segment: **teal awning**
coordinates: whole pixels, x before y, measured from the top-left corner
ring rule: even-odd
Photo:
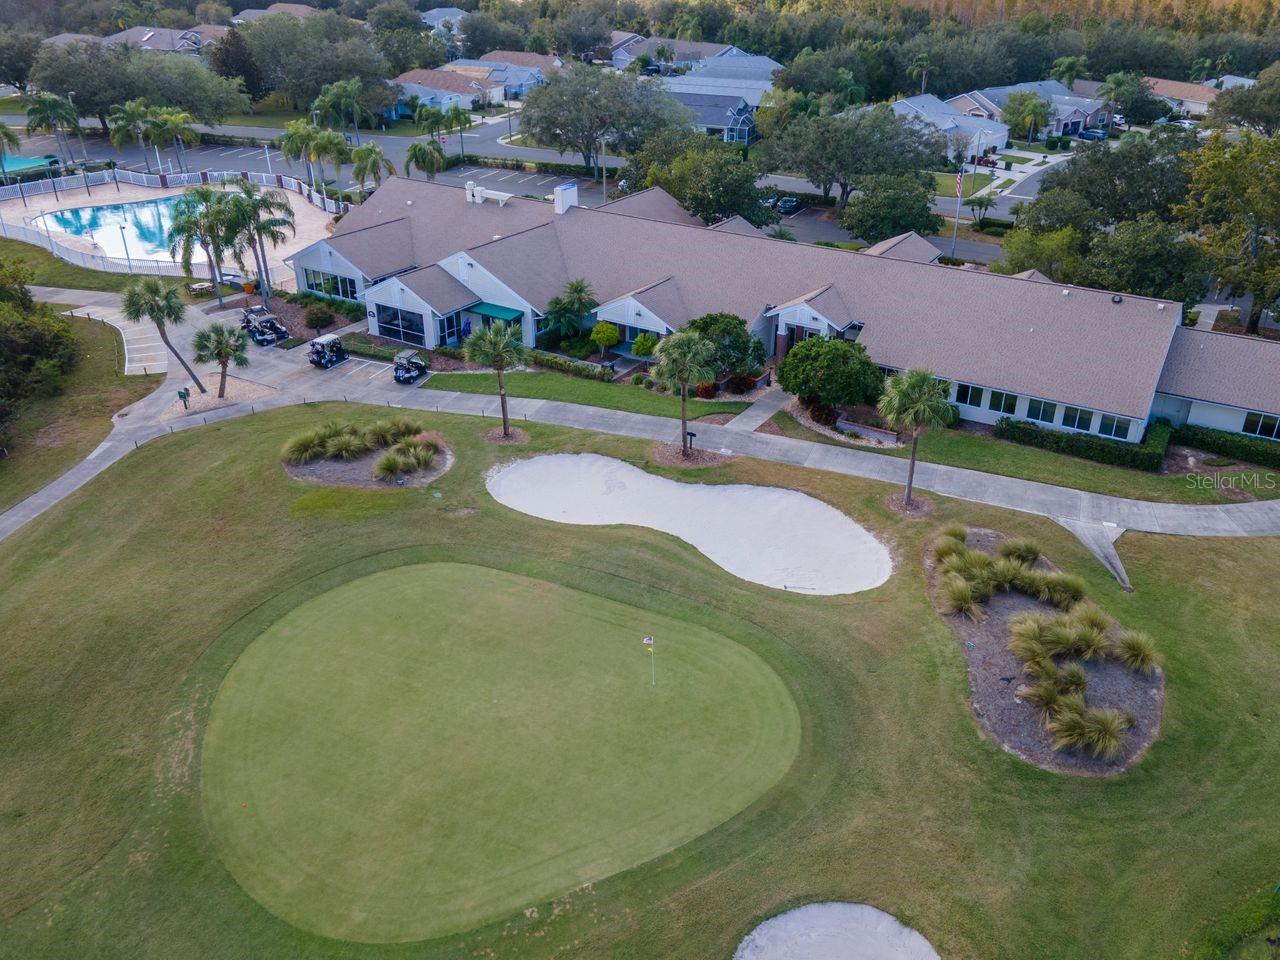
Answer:
[[[508,322],[523,319],[523,311],[487,302],[482,301],[465,309],[469,312],[493,319]]]

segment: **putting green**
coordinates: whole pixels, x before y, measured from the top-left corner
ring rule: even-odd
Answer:
[[[799,712],[779,677],[753,652],[716,632],[593,595],[495,570],[462,564],[436,563],[401,567],[355,580],[296,607],[257,638],[227,674],[213,705],[203,747],[204,808],[220,854],[239,884],[270,911],[301,928],[335,938],[372,942],[421,940],[463,931],[649,860],[728,820],[782,777],[799,749]],[[658,644],[650,655],[640,641],[651,632]],[[651,655],[658,683],[651,686]]]

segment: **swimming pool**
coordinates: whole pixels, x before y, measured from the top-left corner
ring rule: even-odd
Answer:
[[[47,228],[77,236],[87,236],[105,256],[123,258],[127,255],[133,259],[142,259],[172,261],[168,249],[174,207],[181,197],[176,195],[152,200],[53,211],[35,219],[34,224],[40,229]]]
[[[16,173],[59,164],[59,158],[53,155],[47,155],[40,157],[28,157],[6,154],[3,158],[0,170],[6,173]]]

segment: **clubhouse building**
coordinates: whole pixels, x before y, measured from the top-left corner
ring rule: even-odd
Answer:
[[[910,234],[859,253],[773,239],[738,218],[707,227],[658,188],[635,193],[592,209],[579,206],[574,185],[557,187],[551,202],[527,199],[469,184],[465,188],[395,177],[338,222],[332,234],[290,257],[300,290],[364,303],[370,333],[424,348],[460,343],[477,325],[500,320],[521,323],[528,346],[549,330],[546,306],[573,279],[586,279],[600,303],[593,318],[618,325],[624,350],[641,332],[664,336],[711,312],[734,312],[779,358],[798,341],[816,335],[860,342],[885,371],[924,367],[950,383],[961,418],[990,424],[1007,415],[1052,428],[1138,442],[1153,417],[1280,439],[1280,343],[1182,327],[1180,303],[1053,283],[1037,273],[1007,276],[937,264],[937,249]]]

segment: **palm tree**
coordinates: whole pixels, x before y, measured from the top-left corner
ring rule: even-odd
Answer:
[[[150,120],[154,110],[145,99],[139,98],[114,107],[108,115],[109,137],[111,142],[119,151],[129,139],[133,139],[143,154],[147,172],[152,173],[151,163],[144,144],[145,125]]]
[[[360,79],[354,77],[324,85],[312,106],[313,111],[318,112],[327,119],[335,119],[341,128],[345,128],[346,120],[350,117],[356,146],[361,144],[358,128],[361,119],[372,119],[372,115],[365,107],[361,99],[362,85]]]
[[[1087,65],[1087,58],[1080,55],[1072,55],[1058,58],[1054,63],[1050,72],[1051,77],[1060,81],[1066,85],[1069,90],[1073,90],[1075,80],[1088,76]]]
[[[673,390],[679,388],[681,401],[681,451],[683,457],[689,457],[690,447],[688,433],[687,402],[690,385],[712,379],[716,374],[716,348],[714,343],[696,332],[687,329],[665,336],[659,343],[656,350],[657,363],[653,372],[655,379],[667,383]]]
[[[201,393],[207,393],[206,389],[195,373],[170,340],[168,334],[168,327],[182,323],[185,318],[185,306],[176,287],[163,281],[158,276],[136,276],[125,288],[122,295],[122,308],[126,317],[133,322],[148,320],[154,323],[164,344],[186,371]]]
[[[48,93],[39,93],[30,99],[27,108],[27,131],[29,135],[38,132],[52,133],[60,149],[65,149],[69,165],[73,160],[70,145],[63,135],[64,128],[69,128],[79,124],[79,115],[72,104],[64,98]]]
[[[464,344],[465,357],[470,362],[478,365],[492,367],[497,375],[504,437],[510,436],[505,377],[506,370],[519,365],[527,359],[529,349],[523,344],[521,323],[510,326],[498,319],[486,327],[482,327],[471,334]]]
[[[437,108],[428,104],[419,104],[414,108],[413,121],[420,131],[429,134],[434,138],[443,125],[444,121],[444,114]]]
[[[197,245],[205,253],[219,306],[225,306],[222,288],[221,260],[226,247],[225,239],[230,213],[227,194],[206,185],[188,187],[175,205],[169,233],[170,255],[181,262],[185,272],[190,276],[192,256]]]
[[[393,163],[386,156],[381,147],[374,139],[367,143],[352,150],[353,178],[359,182],[362,194],[364,193],[366,180],[373,180],[375,189],[381,185],[384,172],[393,176],[397,173]]]
[[[572,279],[566,285],[563,294],[552,298],[548,304],[547,315],[556,325],[561,337],[570,337],[578,335],[588,314],[599,305],[589,284],[585,279]]]
[[[675,60],[675,53],[673,49],[669,44],[661,43],[654,49],[654,59],[664,74]]]
[[[247,354],[248,336],[244,331],[219,322],[215,322],[197,332],[193,342],[196,362],[204,363],[217,362],[220,367],[220,381],[217,395],[219,399],[224,398],[228,367],[233,361],[238,368],[248,366],[249,362]]]
[[[446,160],[443,149],[434,137],[424,141],[416,141],[410,144],[406,154],[405,165],[406,176],[410,175],[415,168],[424,173],[428,179],[433,179],[435,174],[444,170]]]
[[[323,163],[325,159],[331,160],[335,167],[335,177],[340,178],[341,168],[350,158],[351,150],[345,138],[338,132],[328,129],[318,131],[312,147],[312,157],[317,166],[319,181],[318,188],[322,194],[325,190],[325,181]]]
[[[285,123],[284,133],[280,140],[281,153],[291,163],[301,160],[305,162],[309,181],[313,190],[317,189],[312,162],[317,138],[321,129],[308,119],[300,118]]]
[[[988,194],[970,196],[964,202],[966,207],[968,207],[974,215],[977,224],[981,225],[986,216],[986,212],[995,204],[995,196]]]
[[[6,158],[9,150],[16,151],[20,149],[21,142],[18,136],[7,123],[0,121],[0,180],[7,184],[7,163]]]
[[[1201,82],[1209,78],[1213,75],[1214,67],[1214,62],[1205,56],[1194,60],[1191,65],[1189,77],[1192,82]]]
[[[458,104],[453,104],[443,115],[443,128],[447,131],[457,130],[459,136],[460,158],[465,162],[465,153],[464,132],[472,127],[473,123],[470,112]]]
[[[179,161],[179,166],[184,172],[188,169],[185,160],[185,146],[186,142],[199,143],[199,134],[193,126],[194,117],[185,111],[169,108],[162,108],[154,112],[145,125],[145,135],[150,142],[158,147],[165,148],[173,145]]]
[[[239,242],[228,248],[236,251],[238,263],[245,247],[252,250],[262,284],[262,301],[265,306],[271,296],[270,278],[267,266],[266,245],[269,241],[273,247],[287,240],[286,232],[296,233],[293,211],[286,197],[277,190],[263,191],[256,185],[242,179],[236,179],[228,182],[233,191],[226,196],[228,207],[227,236],[236,238]]]
[[[908,68],[908,74],[913,79],[919,79],[921,83],[920,92],[922,96],[926,91],[929,74],[934,70],[934,65],[928,55],[923,53],[916,56]]]
[[[1032,92],[1011,94],[1007,99],[1003,111],[1003,121],[1013,130],[1024,134],[1029,145],[1033,142],[1035,135],[1040,128],[1047,126],[1050,120],[1050,103]]]
[[[919,369],[896,373],[888,379],[877,405],[878,412],[895,431],[910,431],[912,440],[908,474],[903,501],[905,507],[910,505],[920,435],[928,428],[941,428],[947,426],[954,418],[954,409],[950,401],[950,383],[937,379],[930,370]]]

